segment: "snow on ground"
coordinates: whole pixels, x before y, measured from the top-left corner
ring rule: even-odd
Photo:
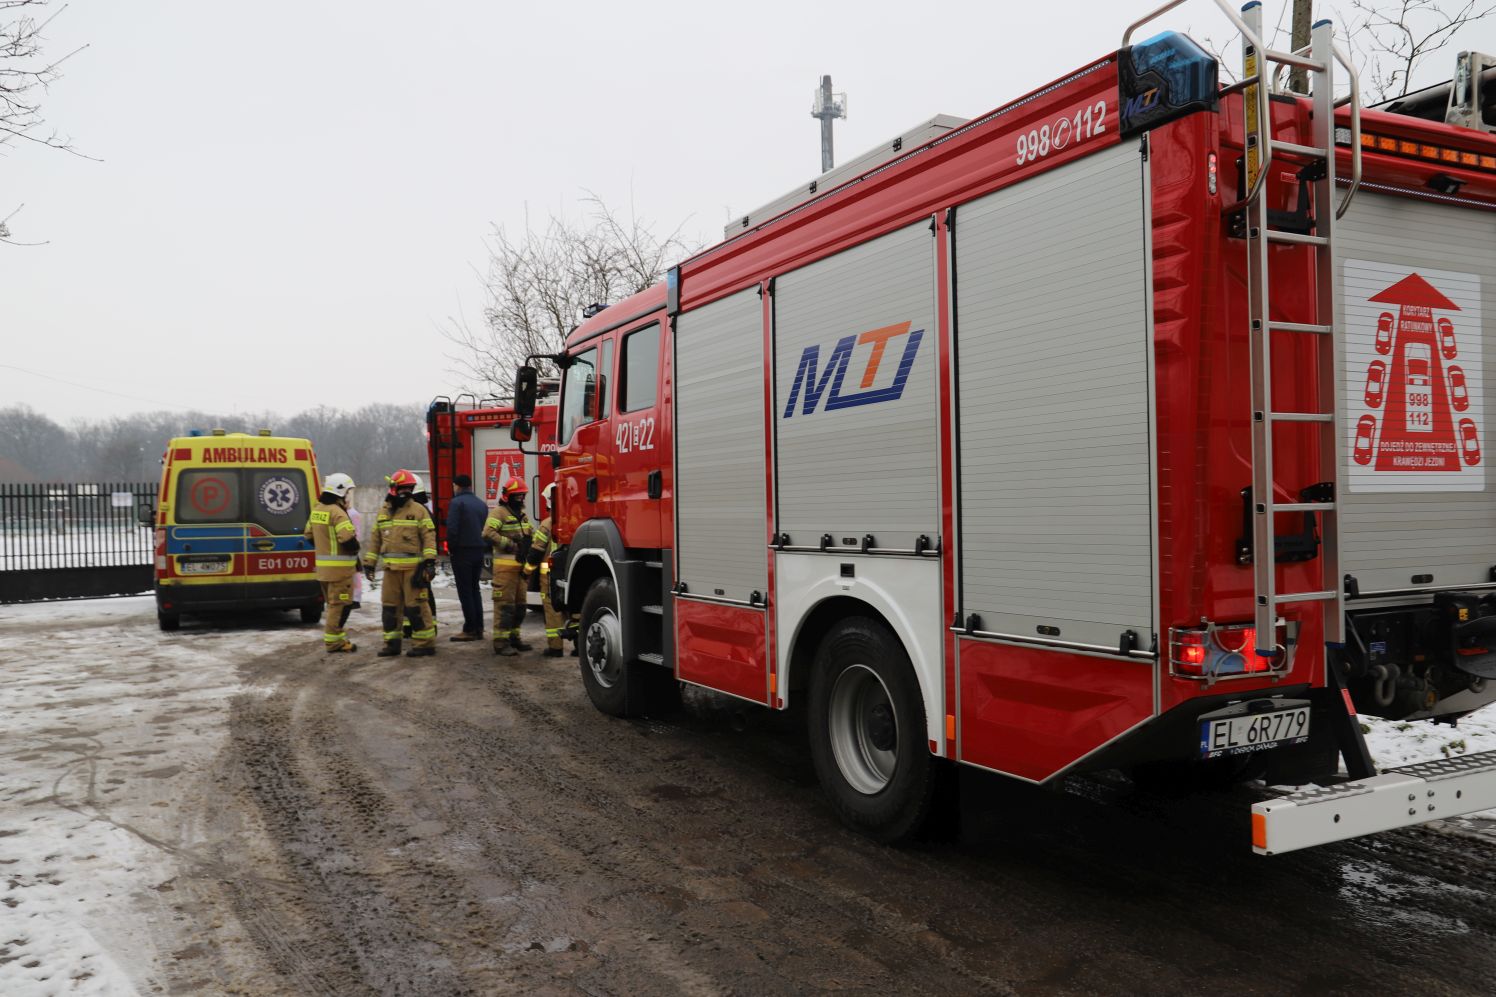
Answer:
[[[177,806],[223,742],[228,699],[237,691],[236,664],[247,657],[317,639],[316,628],[297,626],[289,613],[186,623],[180,633],[162,634],[156,627],[152,596],[3,607],[0,611],[0,659],[5,661],[5,700],[0,715],[0,993],[10,997],[63,994],[133,995],[155,992],[154,966],[163,961],[154,941],[171,915],[164,901],[177,867],[193,860]]]

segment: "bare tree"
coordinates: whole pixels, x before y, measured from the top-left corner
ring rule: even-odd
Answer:
[[[1368,0],[1351,0],[1352,20],[1347,26],[1347,34],[1364,72],[1367,103],[1377,103],[1403,96],[1413,88],[1413,77],[1420,66],[1430,55],[1447,47],[1461,30],[1496,14],[1496,3],[1486,3],[1479,0],[1459,0],[1453,4],[1436,0],[1396,0],[1392,2],[1372,2]]]
[[[1337,33],[1346,42],[1362,76],[1363,101],[1370,105],[1398,98],[1412,89],[1415,73],[1432,55],[1447,48],[1461,31],[1496,14],[1496,4],[1487,0],[1352,0],[1346,5],[1323,3],[1312,5],[1306,0],[1293,0],[1291,30],[1284,30],[1283,18],[1265,33],[1264,41],[1272,48],[1299,48],[1308,44],[1308,29],[1315,15],[1331,17],[1337,24]],[[1232,83],[1238,80],[1239,57],[1228,59],[1211,35],[1200,35],[1201,44],[1220,64],[1223,77]],[[1307,84],[1301,71],[1291,73],[1291,88],[1303,93]]]
[[[569,331],[582,320],[582,310],[591,305],[613,303],[659,282],[670,265],[691,251],[678,226],[663,237],[631,210],[627,218],[621,217],[590,192],[582,202],[587,206],[586,220],[580,223],[552,214],[542,230],[527,226],[518,238],[496,225],[489,242],[490,260],[485,279],[484,327],[476,330],[461,318],[451,318],[443,332],[450,345],[451,372],[467,386],[489,395],[508,395],[513,371],[531,355],[559,352]]]
[[[41,109],[42,99],[51,84],[60,78],[60,67],[69,58],[88,46],[83,46],[57,59],[49,59],[44,53],[44,31],[66,8],[66,4],[50,13],[51,0],[0,0],[0,151],[20,141],[32,143],[77,154],[69,138],[46,128]],[[8,224],[23,205],[0,217],[0,242],[12,245],[39,245],[15,241]]]

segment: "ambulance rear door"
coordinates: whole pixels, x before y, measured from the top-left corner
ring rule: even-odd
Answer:
[[[1496,379],[1489,377],[1496,341],[1496,214],[1480,210],[1362,190],[1337,228],[1337,291],[1342,309],[1341,368],[1343,566],[1361,596],[1491,585],[1496,578],[1496,491],[1491,471],[1490,414],[1496,406]]]

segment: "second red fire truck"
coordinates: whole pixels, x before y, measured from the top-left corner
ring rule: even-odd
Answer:
[[[778,710],[804,703],[816,773],[844,821],[885,841],[913,835],[932,812],[946,767],[958,762],[1039,784],[1098,767],[1323,786],[1253,806],[1252,846],[1264,855],[1496,805],[1496,760],[1479,755],[1376,773],[1356,716],[1449,721],[1496,700],[1496,493],[1487,477],[1486,350],[1496,346],[1496,83],[1473,52],[1450,85],[1363,111],[1355,83],[1325,21],[1299,53],[1264,48],[1259,5],[1223,9],[1243,38],[1244,81],[1221,86],[1217,62],[1185,35],[1137,31],[1174,2],[1127,29],[1119,49],[975,120],[933,119],[924,131],[742,220],[723,242],[674,267],[666,282],[592,316],[566,340],[557,432],[561,598],[580,617],[581,677],[596,707],[620,717],[663,707],[686,681]],[[532,408],[536,370],[517,375],[517,411]],[[1289,68],[1306,70],[1309,94],[1283,88]]]

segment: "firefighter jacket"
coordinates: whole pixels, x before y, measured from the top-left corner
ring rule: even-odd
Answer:
[[[482,538],[492,544],[494,551],[492,562],[495,567],[522,567],[533,535],[533,526],[522,509],[517,513],[505,504],[500,504],[491,513],[485,524]]]
[[[537,568],[544,573],[549,572],[551,559],[557,548],[552,532],[552,517],[547,517],[534,528],[527,558],[527,572]]]
[[[313,545],[315,553],[316,576],[319,581],[337,581],[351,576],[357,567],[359,546],[354,525],[345,509],[338,503],[319,502],[311,512],[302,536]]]
[[[372,568],[382,554],[386,570],[408,570],[416,567],[426,560],[433,560],[437,557],[435,525],[428,510],[420,503],[411,498],[397,508],[392,507],[388,499],[380,508],[371,536],[370,546],[365,555],[365,563]]]

